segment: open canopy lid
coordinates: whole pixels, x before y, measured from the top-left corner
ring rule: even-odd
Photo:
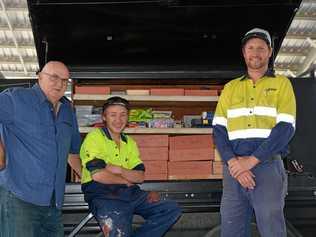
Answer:
[[[245,32],[255,27],[263,28],[269,31],[274,41],[274,56],[277,53],[291,21],[301,1],[272,0],[252,1],[240,1],[180,0],[140,0],[88,1],[78,0],[74,1],[56,0],[28,0],[29,8],[40,67],[50,60],[59,60],[65,62],[74,71],[121,71],[145,70],[164,71],[168,70],[195,71],[237,71],[243,69],[243,60],[241,54],[241,40]]]

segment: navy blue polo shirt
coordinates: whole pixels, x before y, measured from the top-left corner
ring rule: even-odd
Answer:
[[[3,138],[6,149],[6,158],[7,162],[6,169],[0,172],[0,185],[13,193],[20,199],[33,204],[43,206],[49,206],[54,192],[55,194],[56,206],[61,209],[63,200],[68,153],[78,154],[80,149],[80,135],[74,111],[69,101],[65,97],[61,98],[59,110],[57,116],[54,113],[53,107],[37,83],[31,88],[12,88],[5,91],[0,94],[0,122],[3,126]]]

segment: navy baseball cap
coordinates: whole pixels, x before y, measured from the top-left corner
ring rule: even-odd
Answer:
[[[242,47],[244,46],[249,39],[255,38],[259,38],[263,40],[267,43],[268,46],[272,48],[272,42],[271,37],[268,31],[259,28],[255,28],[247,32],[244,36],[242,40]]]
[[[119,105],[125,107],[128,111],[129,109],[129,102],[125,99],[121,97],[117,96],[113,96],[115,97],[112,97],[106,100],[106,101],[103,106],[103,113],[106,109],[107,108],[112,105]]]

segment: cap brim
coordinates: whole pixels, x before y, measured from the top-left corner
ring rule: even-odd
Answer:
[[[269,41],[265,36],[258,34],[250,34],[246,36],[242,39],[242,48],[247,42],[247,41],[253,38],[257,38],[261,39],[265,41],[270,48],[271,46],[271,45]]]

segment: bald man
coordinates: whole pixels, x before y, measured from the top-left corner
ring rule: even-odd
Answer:
[[[69,71],[63,63],[55,61],[48,62],[38,75],[38,83],[31,88],[10,88],[0,94],[0,123],[3,127],[3,139],[5,146],[6,167],[0,171],[0,236],[9,237],[64,236],[61,210],[64,192],[67,160],[80,176],[80,162],[79,158],[80,138],[77,122],[72,105],[64,96],[69,79]]]

